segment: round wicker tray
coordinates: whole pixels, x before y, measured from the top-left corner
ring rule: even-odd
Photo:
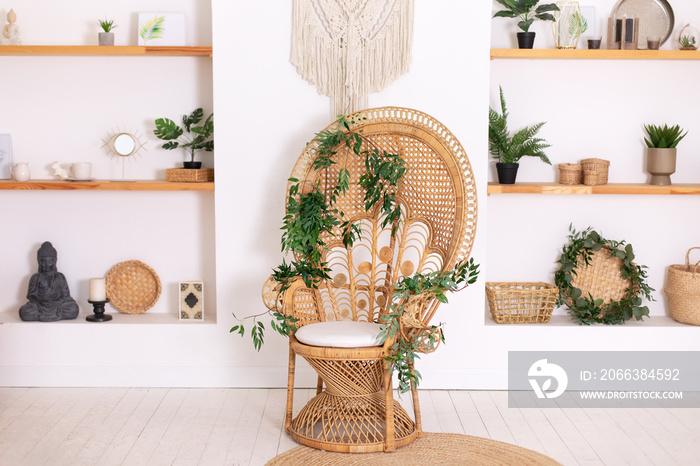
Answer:
[[[155,271],[147,265],[137,260],[131,260],[116,264],[106,275],[106,287],[107,295],[112,305],[122,313],[131,314],[142,314],[155,305],[161,293],[161,282]]]
[[[575,269],[576,271],[575,277],[572,281],[572,285],[581,290],[584,297],[591,295],[594,299],[601,299],[605,302],[616,301],[623,299],[632,284],[629,278],[625,279],[622,275],[620,269],[624,262],[622,259],[611,256],[610,248],[605,246],[594,253],[587,266],[581,257]],[[571,298],[567,298],[567,305],[571,306],[572,302]]]

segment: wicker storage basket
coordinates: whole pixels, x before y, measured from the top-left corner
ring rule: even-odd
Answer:
[[[670,265],[668,269],[668,274],[664,291],[667,296],[670,316],[678,322],[695,325],[700,325],[700,260],[694,265],[690,265],[690,252],[699,247],[694,247],[689,249],[686,255],[686,261],[685,265]]]
[[[112,305],[122,313],[131,314],[140,314],[153,307],[158,300],[161,293],[161,282],[155,271],[147,265],[137,260],[130,260],[118,264],[111,268],[106,277],[106,287],[107,295]]]
[[[173,182],[209,182],[214,181],[214,169],[166,169],[166,181]]]
[[[511,323],[544,323],[549,322],[558,294],[558,288],[551,284],[540,282],[486,282],[486,293],[492,317],[498,324]]]
[[[558,165],[559,169],[559,183],[566,185],[577,185],[582,183],[582,167],[580,164],[562,163]]]
[[[590,186],[607,184],[610,162],[606,160],[594,158],[590,158],[581,160],[581,164],[583,171],[583,184]]]

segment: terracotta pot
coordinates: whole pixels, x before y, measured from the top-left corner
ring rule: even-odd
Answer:
[[[677,148],[647,148],[647,171],[652,175],[648,184],[653,185],[672,185],[670,175],[676,172],[676,158]]]

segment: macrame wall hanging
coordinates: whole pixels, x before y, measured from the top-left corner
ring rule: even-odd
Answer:
[[[293,31],[291,61],[303,78],[316,86],[319,93],[330,96],[333,101],[333,116],[350,113],[367,107],[368,93],[378,92],[407,71],[410,65],[413,28],[413,0],[293,0]]]

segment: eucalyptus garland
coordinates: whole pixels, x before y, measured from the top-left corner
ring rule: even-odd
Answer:
[[[555,273],[555,284],[559,289],[558,305],[567,304],[571,316],[582,325],[588,325],[592,323],[621,324],[633,317],[640,321],[650,313],[648,307],[642,306],[643,298],[653,300],[651,294],[653,290],[646,282],[646,266],[634,264],[635,257],[632,245],[624,242],[605,239],[590,227],[583,231],[578,232],[570,225],[569,244],[564,247],[559,260],[560,267]],[[577,273],[576,268],[579,263],[588,265],[594,253],[605,247],[609,248],[611,256],[622,259],[620,270],[623,279],[629,279],[631,283],[621,300],[604,303],[602,299],[595,299],[592,295],[584,296],[581,290],[572,284]]]

